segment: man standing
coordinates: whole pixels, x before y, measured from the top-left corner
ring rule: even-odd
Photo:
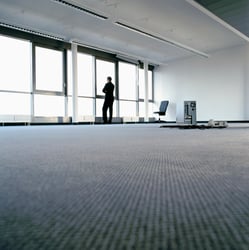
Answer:
[[[113,106],[114,98],[113,94],[114,90],[114,84],[112,83],[112,79],[109,75],[107,78],[107,82],[104,87],[103,90],[103,91],[105,94],[105,98],[102,110],[103,112],[103,122],[106,123],[107,123],[107,109],[109,109],[109,118],[108,123],[110,123],[112,122]]]

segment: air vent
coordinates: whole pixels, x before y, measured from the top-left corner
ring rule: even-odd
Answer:
[[[42,32],[36,31],[29,29],[21,27],[14,25],[4,23],[0,22],[0,26],[9,28],[25,32],[32,34],[37,35],[44,37],[53,39],[55,40],[64,41],[64,38],[63,38],[56,36],[48,34]]]
[[[109,18],[105,16],[104,16],[87,9],[71,3],[63,0],[51,0],[51,1],[62,4],[68,7],[70,7],[77,10],[85,13],[98,18],[102,20],[105,20]]]

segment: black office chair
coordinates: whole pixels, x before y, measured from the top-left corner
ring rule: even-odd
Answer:
[[[159,120],[156,122],[161,122],[160,117],[161,116],[166,115],[167,108],[169,103],[169,101],[161,101],[159,109],[160,110],[152,113],[154,113],[159,115]]]

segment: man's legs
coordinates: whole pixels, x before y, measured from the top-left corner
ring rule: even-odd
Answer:
[[[113,103],[112,101],[109,105],[109,123],[112,123],[113,107]]]
[[[102,107],[103,117],[103,122],[106,123],[107,123],[107,113],[108,105],[106,101],[104,101],[103,108]]]

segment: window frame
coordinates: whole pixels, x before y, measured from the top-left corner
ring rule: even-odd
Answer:
[[[63,48],[59,48],[51,45],[43,44],[35,42],[33,42],[32,45],[32,75],[33,93],[36,94],[46,95],[63,96],[67,96],[67,86],[68,88],[67,79],[67,50]],[[45,90],[38,89],[36,86],[36,47],[38,47],[57,51],[62,52],[62,60],[61,64],[62,70],[62,89],[61,91]]]

